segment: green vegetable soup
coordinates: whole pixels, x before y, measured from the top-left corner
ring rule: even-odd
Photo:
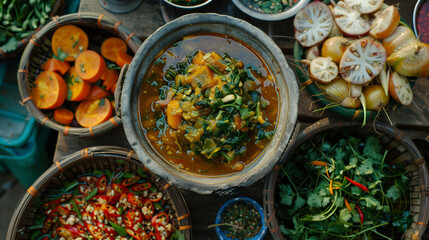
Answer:
[[[185,37],[164,49],[155,60],[145,76],[141,90],[139,106],[141,128],[152,147],[169,162],[180,169],[197,174],[218,175],[240,171],[260,154],[273,136],[277,119],[278,95],[272,73],[262,58],[249,46],[239,40],[229,36],[211,33],[205,33]]]

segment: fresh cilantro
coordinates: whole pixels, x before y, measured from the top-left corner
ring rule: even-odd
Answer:
[[[373,161],[371,159],[367,159],[365,162],[356,169],[356,174],[359,175],[368,175],[373,173]]]
[[[395,185],[393,185],[387,190],[386,195],[387,197],[392,199],[392,201],[395,201],[400,198],[400,192],[397,186]]]
[[[58,55],[54,55],[54,58],[59,59],[57,60],[64,61],[68,56],[68,54],[62,51],[60,47],[58,47],[57,52]]]
[[[8,52],[14,51],[17,47],[18,42],[14,37],[10,37],[8,41],[4,44],[1,46],[0,47],[0,48],[2,51],[7,53]]]
[[[346,239],[352,236],[356,239],[373,239],[378,237],[377,233],[381,232],[392,239],[403,234],[406,229],[410,227],[412,220],[409,213],[408,188],[409,179],[406,175],[405,165],[393,165],[386,163],[386,153],[377,136],[365,136],[359,133],[344,131],[341,138],[333,133],[327,133],[299,146],[281,170],[288,173],[279,175],[278,194],[280,201],[276,206],[280,224],[280,231],[290,239],[308,239],[316,237],[315,239]],[[312,161],[320,161],[328,163],[329,177],[324,166],[308,167]],[[349,181],[345,179],[346,176],[369,189],[368,193]],[[361,226],[359,214],[357,210],[358,206],[363,211],[365,222]],[[348,201],[351,212],[344,202]],[[333,187],[330,191],[330,184],[331,179]],[[306,201],[303,205],[301,198]]]
[[[100,99],[100,101],[98,105],[99,106],[104,106],[105,104],[105,98],[101,98],[103,99]]]

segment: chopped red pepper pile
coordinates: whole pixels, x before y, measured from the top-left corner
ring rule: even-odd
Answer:
[[[41,194],[34,204],[40,206],[41,214],[37,217],[35,224],[31,227],[32,235],[31,239],[58,239],[62,240],[75,239],[125,239],[148,240],[183,239],[183,234],[176,230],[172,209],[168,204],[166,196],[147,180],[147,174],[143,168],[138,170],[138,175],[134,175],[121,169],[114,172],[106,171],[94,171],[94,173],[80,176],[74,181],[67,184],[63,189],[49,190],[47,194]]]

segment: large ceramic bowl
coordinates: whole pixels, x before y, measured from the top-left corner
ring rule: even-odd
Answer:
[[[288,65],[283,53],[272,40],[261,30],[242,20],[228,16],[213,14],[189,14],[168,23],[152,34],[142,45],[133,59],[125,78],[122,89],[122,94],[119,108],[123,118],[124,130],[128,141],[143,163],[152,171],[165,179],[171,184],[203,194],[209,194],[213,192],[230,193],[236,188],[249,186],[268,173],[279,159],[288,145],[296,124],[299,93],[294,73]],[[146,71],[158,54],[168,45],[188,35],[206,32],[212,32],[232,36],[248,44],[263,58],[273,74],[278,88],[279,96],[278,113],[275,132],[271,141],[259,155],[241,171],[225,175],[205,176],[184,171],[165,160],[154,150],[146,139],[139,123],[139,113],[138,108],[140,91]]]

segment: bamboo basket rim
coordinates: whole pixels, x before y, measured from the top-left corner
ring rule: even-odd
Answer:
[[[83,25],[88,24],[92,27],[112,34],[123,39],[135,54],[142,43],[138,37],[127,29],[120,21],[115,21],[100,14],[88,12],[79,12],[66,15],[53,17],[43,28],[32,36],[21,57],[17,74],[18,86],[21,98],[21,105],[25,106],[32,116],[42,125],[62,133],[66,136],[71,135],[82,137],[87,137],[99,135],[119,126],[122,124],[121,116],[118,114],[106,121],[93,127],[86,128],[84,127],[71,127],[60,124],[48,118],[41,110],[37,108],[31,98],[29,83],[29,77],[31,58],[46,36],[52,34],[54,30],[63,25]]]
[[[105,157],[119,158],[124,160],[125,169],[129,170],[130,164],[143,165],[138,159],[136,153],[132,150],[114,146],[96,146],[83,149],[66,156],[65,156],[56,162],[37,179],[27,190],[27,191],[18,202],[10,222],[7,233],[7,239],[11,240],[16,239],[22,219],[26,216],[27,211],[30,209],[33,202],[38,196],[50,183],[52,178],[60,176],[67,169],[80,164],[84,161],[91,161],[92,158]],[[185,235],[185,239],[192,239],[192,228],[189,210],[183,195],[176,187],[172,186],[149,170],[149,174],[154,178],[156,182],[163,185],[163,191],[168,194],[168,197],[173,204],[176,212],[177,218],[176,218],[179,229]]]
[[[26,46],[29,42],[32,36],[33,35],[39,31],[42,27],[46,25],[46,24],[42,25],[41,25],[36,29],[28,36],[19,40],[18,41],[17,45],[15,50],[8,52],[6,52],[0,51],[0,61],[15,57],[23,51]],[[52,10],[49,14],[50,19],[59,13],[62,13],[64,7],[65,1],[66,0],[56,0],[55,4],[52,6]]]
[[[325,118],[314,123],[303,130],[298,136],[295,142],[290,145],[277,165],[273,169],[270,174],[266,176],[263,193],[263,204],[265,220],[268,227],[274,239],[287,239],[280,233],[279,222],[276,212],[275,203],[275,189],[281,168],[285,163],[293,154],[296,149],[303,143],[317,135],[332,129],[343,128],[361,128],[361,123],[354,121],[346,121],[336,118]],[[415,164],[418,169],[419,181],[420,188],[418,190],[421,196],[420,203],[420,209],[416,223],[416,228],[412,236],[418,237],[413,239],[421,239],[425,231],[429,216],[429,175],[425,160],[415,144],[407,137],[403,135],[403,132],[385,123],[378,122],[370,126],[366,125],[363,129],[368,130],[372,128],[377,131],[381,132],[393,138],[400,143],[413,158]]]

